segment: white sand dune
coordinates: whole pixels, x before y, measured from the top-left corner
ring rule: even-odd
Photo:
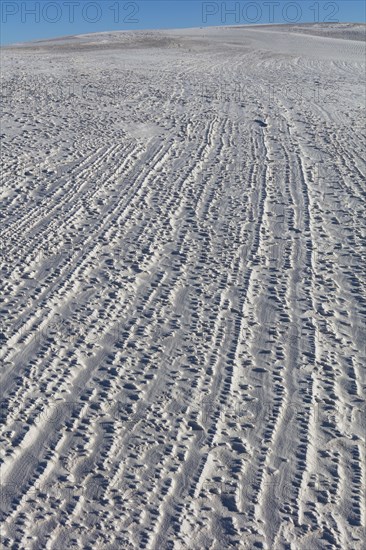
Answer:
[[[364,159],[365,27],[359,24],[239,27],[92,34],[7,47],[1,51],[2,76],[1,301],[1,547],[15,549],[175,549],[360,550],[365,542],[365,332],[365,168]]]

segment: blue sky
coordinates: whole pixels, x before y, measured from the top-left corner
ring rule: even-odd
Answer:
[[[76,34],[113,30],[172,28],[237,24],[262,24],[271,23],[351,21],[365,22],[366,2],[362,0],[310,0],[287,1],[281,0],[205,1],[199,0],[34,0],[0,0],[1,10],[1,43],[5,44]]]

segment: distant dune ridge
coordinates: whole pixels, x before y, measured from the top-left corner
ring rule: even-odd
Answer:
[[[341,24],[231,26],[157,31],[110,32],[57,38],[2,48],[2,233],[0,242],[1,282],[1,424],[0,499],[2,547],[16,549],[167,549],[362,550],[365,542],[365,299],[365,164],[364,157],[365,83],[365,25]]]

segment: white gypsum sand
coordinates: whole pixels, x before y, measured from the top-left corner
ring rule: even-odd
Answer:
[[[1,51],[3,115],[2,119],[1,350],[1,491],[2,547],[14,549],[221,549],[231,548],[281,550],[362,549],[365,524],[365,423],[364,392],[365,248],[364,111],[365,27],[361,25],[327,25],[236,27],[92,34],[7,47]]]

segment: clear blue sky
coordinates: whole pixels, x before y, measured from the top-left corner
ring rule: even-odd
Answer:
[[[238,24],[257,24],[326,21],[365,22],[366,8],[366,0],[299,0],[295,1],[273,0],[232,0],[228,1],[176,0],[42,0],[0,0],[1,10],[1,43],[6,44],[76,34],[113,30],[173,28]]]

